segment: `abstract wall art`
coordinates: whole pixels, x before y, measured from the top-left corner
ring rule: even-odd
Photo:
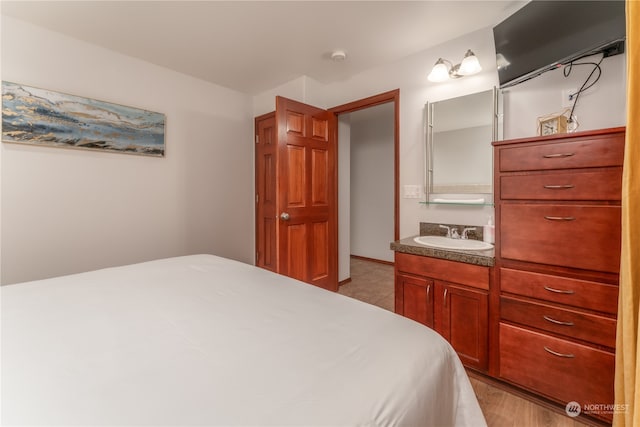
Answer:
[[[2,86],[2,138],[3,142],[44,146],[75,148],[163,157],[165,150],[165,118],[163,114],[101,101],[3,81]]]

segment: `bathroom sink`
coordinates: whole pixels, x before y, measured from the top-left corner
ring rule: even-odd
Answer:
[[[429,247],[445,249],[470,250],[485,250],[494,248],[492,244],[482,241],[470,239],[456,239],[440,236],[421,236],[414,238],[415,242]]]

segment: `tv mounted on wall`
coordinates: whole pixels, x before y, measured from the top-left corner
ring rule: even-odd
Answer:
[[[602,52],[606,57],[624,52],[624,40],[626,35],[625,4],[623,0],[598,1],[539,1],[533,0],[493,28],[500,87],[505,88],[517,84],[582,57]]]

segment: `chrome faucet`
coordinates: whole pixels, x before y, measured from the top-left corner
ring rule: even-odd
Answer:
[[[443,225],[439,225],[439,227],[447,230],[447,232],[446,237],[451,238],[452,236],[451,232],[451,228],[449,226]]]
[[[463,231],[461,238],[466,240],[467,238],[468,240],[468,232],[471,231],[475,231],[476,229],[476,227],[467,227],[469,228],[464,228]]]
[[[439,227],[447,230],[447,232],[446,237],[454,239],[458,239],[462,238],[457,227],[444,225],[439,225]]]

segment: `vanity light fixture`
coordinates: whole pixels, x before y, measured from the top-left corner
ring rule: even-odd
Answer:
[[[469,49],[466,53],[461,63],[454,65],[449,61],[439,57],[438,61],[435,64],[428,77],[428,80],[434,82],[443,82],[449,79],[456,79],[461,77],[478,73],[482,69],[477,58],[473,52]]]

